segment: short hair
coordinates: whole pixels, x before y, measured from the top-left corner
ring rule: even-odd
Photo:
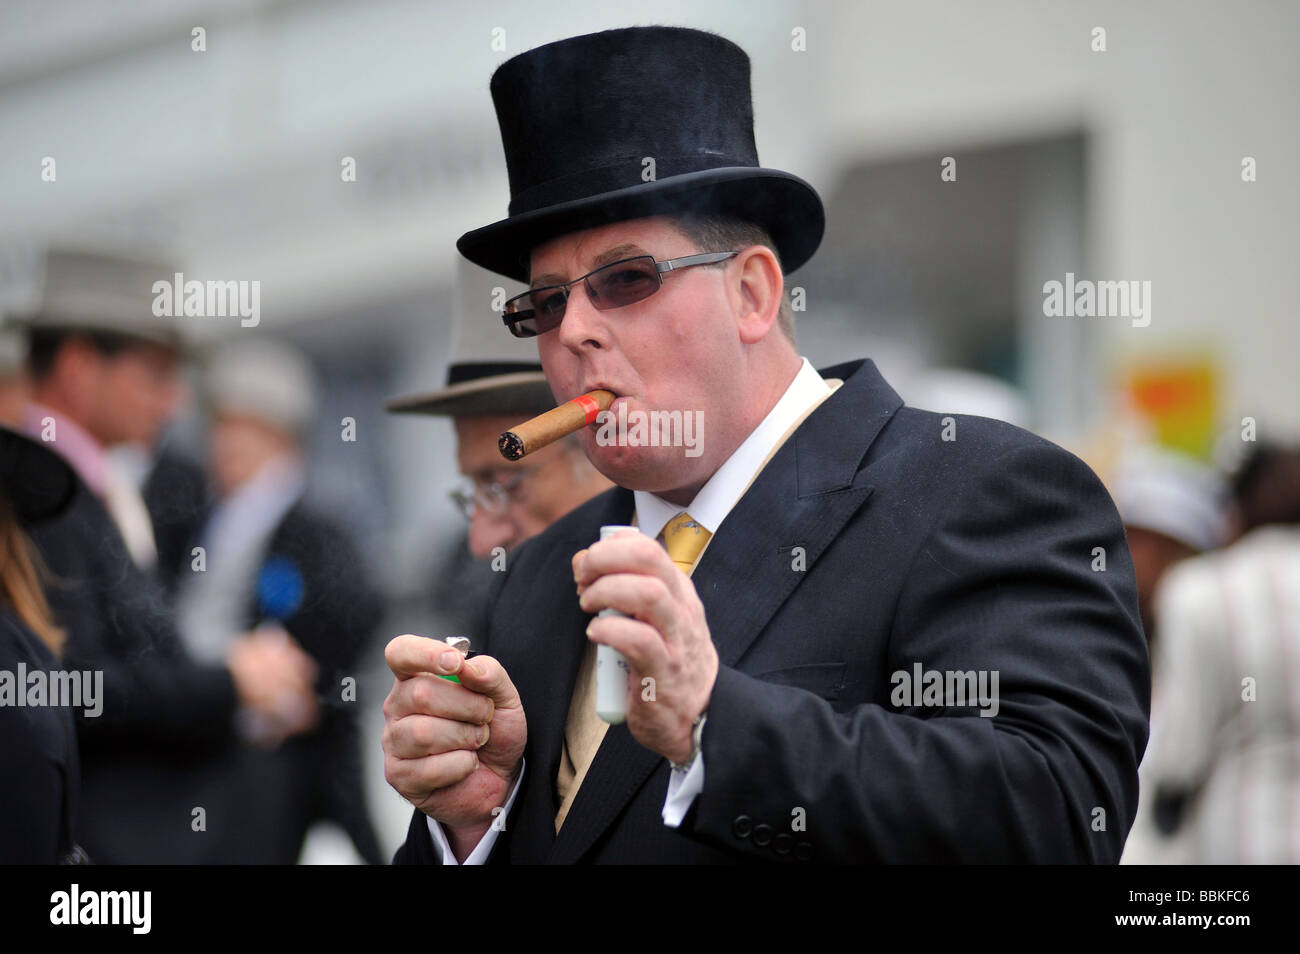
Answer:
[[[73,338],[79,338],[86,341],[103,357],[115,356],[136,342],[134,338],[109,331],[69,328],[34,327],[29,329],[28,342],[27,367],[32,379],[38,382],[44,380],[52,371],[57,355],[64,342]]]
[[[1264,525],[1287,525],[1300,523],[1300,491],[1295,490],[1300,479],[1300,446],[1260,442],[1242,463],[1232,479],[1232,495],[1241,515],[1244,533]]]
[[[698,246],[701,252],[729,251],[757,245],[765,246],[772,251],[784,273],[779,250],[768,232],[756,224],[729,215],[706,213],[682,213],[669,216],[675,227],[686,237]],[[791,344],[795,344],[794,316],[788,286],[783,283],[777,324]]]

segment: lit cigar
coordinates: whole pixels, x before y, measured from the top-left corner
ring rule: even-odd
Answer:
[[[508,460],[515,461],[568,435],[596,421],[597,415],[610,407],[616,396],[608,390],[598,389],[573,399],[502,434],[499,439],[499,451]]]

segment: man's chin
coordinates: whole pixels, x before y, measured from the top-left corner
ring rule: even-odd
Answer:
[[[657,493],[677,489],[692,482],[697,462],[686,458],[681,447],[600,445],[591,435],[584,440],[586,453],[593,466],[604,476],[619,486],[631,490],[641,490]]]

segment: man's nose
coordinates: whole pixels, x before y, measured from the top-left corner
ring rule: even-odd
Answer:
[[[605,313],[598,310],[592,305],[585,282],[580,282],[571,289],[567,300],[565,314],[555,333],[560,336],[560,343],[576,353],[590,346],[603,347],[607,344],[605,321]]]
[[[468,539],[469,550],[474,558],[484,560],[493,556],[493,551],[497,546],[509,551],[515,544],[516,529],[513,523],[506,514],[491,513],[482,507],[476,507],[470,520]]]

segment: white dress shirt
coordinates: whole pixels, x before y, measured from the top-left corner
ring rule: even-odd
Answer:
[[[718,469],[687,506],[681,507],[646,491],[634,491],[637,524],[644,533],[657,537],[671,518],[684,511],[713,535],[756,477],[787,431],[809,413],[834,390],[805,357],[798,371],[782,396],[761,422]],[[701,752],[687,771],[672,771],[663,810],[664,823],[670,827],[678,827],[705,783],[703,757]],[[444,864],[457,864],[440,824],[428,817],[427,822],[434,842],[441,851]],[[487,858],[499,832],[494,829],[488,831],[466,860],[465,864],[482,864]],[[507,817],[523,778],[522,772],[501,816]]]

